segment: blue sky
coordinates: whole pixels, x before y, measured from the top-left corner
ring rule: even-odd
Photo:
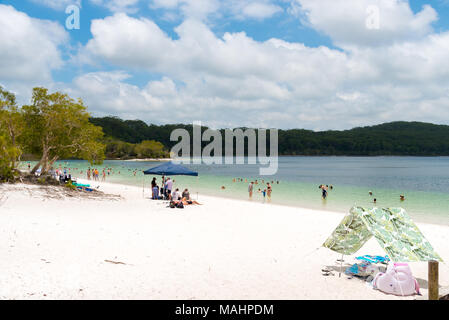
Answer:
[[[116,115],[126,118],[139,118],[152,123],[190,122],[198,119],[211,126],[273,126],[286,128],[339,129],[397,120],[418,120],[449,123],[446,107],[448,95],[443,86],[445,76],[440,61],[447,60],[444,52],[449,36],[449,2],[445,0],[358,0],[222,0],[0,0],[0,12],[12,19],[2,23],[13,31],[0,33],[0,40],[11,45],[0,48],[0,54],[6,67],[0,75],[0,84],[18,95],[19,101],[28,101],[32,86],[43,85],[83,98],[94,115]],[[65,8],[70,2],[80,6],[81,30],[67,30]],[[366,8],[373,5],[380,9],[380,30],[366,30]],[[14,32],[23,37],[18,55],[13,54],[19,44],[14,43]],[[166,109],[172,110],[172,116],[154,116]],[[37,58],[31,54],[33,50],[40,53]]]

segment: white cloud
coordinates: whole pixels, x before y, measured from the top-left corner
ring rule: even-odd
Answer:
[[[38,4],[43,5],[51,8],[57,10],[64,10],[70,5],[76,5],[80,7],[81,5],[81,0],[28,0]]]
[[[137,6],[139,2],[139,0],[88,0],[95,5],[102,6],[108,9],[113,12],[119,12],[134,13],[138,11],[138,7]]]
[[[75,78],[71,87],[68,92],[75,96],[81,96],[91,105],[95,105],[97,113],[108,115],[114,112],[125,115],[137,115],[155,110],[156,100],[151,98],[151,94],[146,94],[145,90],[138,89],[138,87],[122,82],[130,77],[126,72],[93,72]]]
[[[242,12],[244,16],[258,19],[262,19],[270,17],[277,13],[282,11],[282,10],[279,6],[268,3],[258,2],[251,2],[244,6]]]
[[[157,9],[161,8],[167,10],[171,11],[171,14],[175,14],[180,15],[187,18],[192,18],[200,20],[206,20],[212,14],[217,14],[220,8],[221,8],[221,4],[219,0],[151,0],[150,4],[150,8]]]
[[[374,46],[391,44],[398,41],[406,41],[424,37],[432,32],[432,23],[438,19],[437,13],[430,5],[425,5],[419,13],[414,14],[406,0],[293,0],[291,12],[300,16],[304,23],[328,35],[339,45],[369,45]],[[368,8],[377,8],[379,15],[379,28],[374,28],[367,22],[373,13]]]
[[[277,4],[271,0],[229,0],[224,3],[227,11],[231,12],[236,18],[243,19],[255,19],[262,20],[268,18],[270,18],[276,14],[281,12],[284,10]]]
[[[323,128],[347,128],[355,125],[376,123],[391,120],[426,120],[439,122],[443,118],[449,119],[449,110],[444,105],[449,102],[449,33],[435,34],[423,34],[418,37],[402,39],[379,47],[353,44],[344,50],[338,50],[325,47],[311,48],[299,43],[292,43],[277,39],[259,42],[242,33],[227,33],[222,37],[217,37],[206,24],[190,19],[186,20],[175,29],[178,37],[175,41],[166,34],[153,22],[145,18],[137,19],[121,13],[92,23],[92,38],[84,50],[94,58],[108,61],[120,69],[154,72],[167,76],[162,82],[150,83],[143,88],[134,87],[134,97],[139,97],[134,115],[152,122],[151,110],[172,109],[168,122],[185,122],[197,120],[216,126],[261,126]],[[127,86],[125,78],[114,82],[116,87]],[[96,103],[103,105],[100,100],[91,105],[96,109]],[[134,105],[130,102],[127,116]]]
[[[224,1],[214,0],[151,0],[150,7],[153,8],[160,8],[168,10],[172,12],[179,11],[182,16],[188,19],[196,19],[206,21],[209,16],[212,15],[218,16],[230,14],[232,18],[245,19],[258,19],[260,20],[271,17],[277,13],[281,12],[282,8],[278,5],[274,3],[274,0],[228,0]]]
[[[92,69],[97,70],[103,65],[112,65],[117,71],[110,72],[98,71],[79,75],[69,84],[52,82],[51,71],[65,64],[58,49],[67,39],[67,34],[61,26],[55,23],[31,18],[9,6],[0,6],[0,83],[14,88],[32,83],[65,90],[75,97],[82,97],[95,115],[114,115],[160,123],[186,123],[197,120],[214,127],[249,126],[265,126],[286,128],[301,127],[313,129],[344,128],[395,120],[420,120],[440,123],[449,121],[449,32],[435,33],[431,26],[437,15],[431,7],[425,7],[416,15],[404,0],[375,1],[381,5],[381,28],[376,36],[359,26],[365,21],[357,15],[365,12],[358,4],[367,5],[375,0],[346,0],[340,3],[344,7],[322,7],[328,0],[317,1],[297,0],[297,13],[312,27],[329,35],[339,48],[308,47],[303,44],[276,39],[256,41],[244,33],[226,33],[221,37],[213,33],[206,18],[229,9],[218,9],[213,6],[195,10],[192,2],[186,0],[154,1],[168,10],[183,10],[185,19],[174,31],[178,34],[175,39],[164,32],[150,19],[131,17],[123,13],[92,21],[91,28],[92,37],[79,53],[78,61],[93,61]],[[138,86],[130,83],[134,72],[162,75],[161,79]],[[235,18],[244,13],[243,9],[229,13]],[[241,8],[256,2],[241,0]],[[276,2],[258,0],[256,3],[270,5]],[[346,6],[347,1],[355,4],[354,8]]]
[[[0,82],[13,90],[22,92],[32,84],[39,85],[47,84],[52,82],[51,71],[62,67],[64,63],[59,48],[62,45],[67,43],[68,39],[68,35],[62,26],[54,22],[32,18],[24,13],[18,11],[11,6],[0,5]]]

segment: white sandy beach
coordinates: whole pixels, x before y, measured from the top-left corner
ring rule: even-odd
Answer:
[[[148,200],[149,193],[143,198],[141,188],[103,183],[93,183],[106,193],[120,195],[121,199],[96,200],[60,197],[48,198],[39,187],[20,185],[0,185],[0,299],[409,299],[426,298],[427,263],[411,264],[414,275],[421,284],[423,297],[416,296],[403,298],[385,294],[374,290],[358,279],[348,279],[345,275],[323,276],[321,270],[323,266],[338,266],[339,255],[320,246],[343,218],[343,214],[202,196],[198,199],[204,206],[190,206],[184,209],[169,209],[164,202]],[[417,224],[442,258],[449,262],[449,226]],[[384,254],[375,240],[371,240],[358,254]],[[440,264],[440,282],[443,287],[449,287],[449,267]],[[353,257],[345,257],[346,262],[353,263]]]

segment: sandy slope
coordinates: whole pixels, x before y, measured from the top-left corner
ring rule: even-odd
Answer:
[[[252,299],[399,299],[370,289],[364,282],[342,276],[323,277],[320,270],[324,265],[337,267],[338,255],[324,248],[318,249],[342,218],[342,214],[199,196],[203,206],[192,206],[185,209],[169,209],[163,202],[144,199],[140,188],[118,185],[97,183],[104,192],[120,195],[124,198],[103,200],[67,198],[55,194],[54,200],[34,186],[0,186],[0,299]],[[419,224],[420,228],[443,258],[449,261],[449,226]],[[426,292],[427,264],[412,264],[413,271]],[[376,242],[372,239],[359,254],[384,254]],[[441,265],[441,284],[449,287],[449,268]],[[352,258],[346,256],[346,262],[353,262]]]

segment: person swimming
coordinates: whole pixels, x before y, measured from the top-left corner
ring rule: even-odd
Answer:
[[[400,199],[401,201],[405,201],[405,196],[404,195],[400,195]]]

